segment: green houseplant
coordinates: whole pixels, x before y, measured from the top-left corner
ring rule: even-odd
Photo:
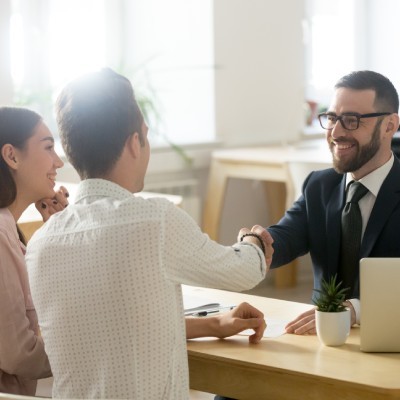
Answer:
[[[337,276],[336,274],[327,280],[323,279],[321,284],[322,288],[321,290],[317,289],[313,290],[320,295],[315,299],[313,299],[313,303],[316,305],[318,310],[324,312],[341,312],[346,310],[346,308],[343,304],[348,288],[341,288],[342,282],[337,282]]]
[[[319,296],[313,301],[316,306],[316,328],[318,337],[321,342],[328,346],[338,346],[344,344],[350,332],[351,324],[351,311],[343,305],[348,288],[342,288],[342,282],[337,282],[337,276],[335,275],[327,280],[323,279],[321,285],[321,289],[315,289]]]

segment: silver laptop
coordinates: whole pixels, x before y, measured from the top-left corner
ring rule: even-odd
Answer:
[[[367,352],[400,352],[400,258],[365,258],[360,261],[360,303],[361,307],[360,332],[360,340],[361,350]]]

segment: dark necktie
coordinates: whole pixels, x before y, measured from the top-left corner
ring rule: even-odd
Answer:
[[[346,204],[342,212],[341,223],[341,252],[339,270],[339,281],[343,281],[342,288],[350,288],[346,293],[346,298],[352,298],[355,293],[355,286],[357,278],[359,274],[359,256],[361,243],[362,223],[362,219],[360,209],[358,203],[361,198],[368,192],[367,188],[357,181],[353,181],[348,188]]]

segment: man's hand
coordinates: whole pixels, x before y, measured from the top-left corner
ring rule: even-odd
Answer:
[[[248,329],[252,329],[256,332],[248,338],[251,343],[258,343],[262,338],[267,325],[265,322],[263,313],[249,304],[245,302],[240,304],[232,310],[220,316],[216,316],[219,320],[219,328],[216,336],[222,338],[234,335]]]
[[[186,335],[187,339],[190,339],[202,337],[216,337],[223,338],[237,334],[246,329],[252,329],[256,332],[248,338],[251,343],[258,343],[263,336],[266,325],[263,313],[246,302],[240,304],[232,310],[221,315],[210,317],[200,317],[196,318],[190,317],[186,317]]]
[[[351,326],[355,325],[356,323],[356,313],[353,305],[350,300],[349,302],[348,300],[343,303],[344,306],[350,309],[351,313]]]
[[[299,335],[307,335],[316,334],[315,315],[315,307],[301,314],[294,320],[288,323],[285,327],[287,333],[293,333]]]
[[[268,268],[272,262],[272,258],[274,251],[272,245],[274,241],[271,235],[266,229],[259,225],[254,225],[250,231],[248,228],[241,228],[238,235],[238,243],[243,235],[250,233],[255,233],[260,237],[263,242],[265,249],[265,253],[264,253],[266,261]],[[260,244],[258,238],[250,236],[246,236],[244,240],[260,247]]]
[[[65,187],[61,186],[55,193],[55,197],[51,198],[42,199],[35,203],[35,206],[42,216],[44,223],[49,219],[51,215],[55,214],[55,213],[63,210],[69,204],[68,201],[69,193]]]
[[[293,333],[299,335],[307,335],[316,334],[315,312],[316,308],[316,307],[299,315],[296,319],[288,323],[285,328],[287,333]],[[351,327],[356,323],[356,316],[354,308],[350,301],[346,301],[342,304],[349,308],[351,312]]]
[[[274,241],[268,230],[259,225],[256,225],[252,227],[251,231],[260,235],[263,241],[265,248],[265,253],[266,263],[269,267],[270,266],[272,262],[272,258],[274,251],[273,246],[272,246]]]

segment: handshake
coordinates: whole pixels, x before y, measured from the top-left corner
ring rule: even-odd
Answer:
[[[260,247],[264,254],[267,266],[269,267],[272,262],[272,258],[274,250],[272,246],[274,241],[272,237],[268,231],[264,228],[259,225],[255,225],[250,229],[246,228],[242,228],[239,232],[238,237],[238,242],[245,242],[257,245],[259,247]]]

